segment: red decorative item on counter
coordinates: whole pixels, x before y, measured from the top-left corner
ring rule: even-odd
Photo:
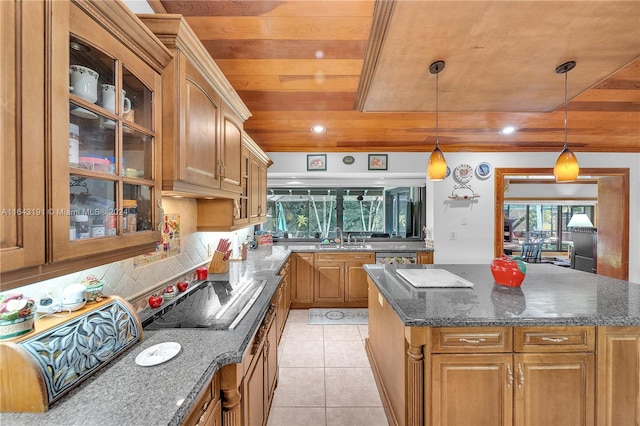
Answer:
[[[496,283],[500,285],[512,287],[519,287],[525,278],[526,274],[526,266],[519,256],[515,256],[511,257],[504,254],[499,258],[495,258],[491,263],[491,271]]]
[[[208,277],[208,268],[206,267],[200,267],[196,269],[196,274],[197,280],[206,280]]]
[[[182,292],[186,291],[188,287],[189,283],[186,281],[181,281],[176,284],[176,285],[179,291]]]
[[[159,307],[163,304],[163,299],[162,295],[157,294],[153,294],[148,300],[149,306],[154,309]]]

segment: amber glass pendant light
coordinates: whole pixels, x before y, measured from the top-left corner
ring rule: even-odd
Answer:
[[[564,148],[557,160],[554,169],[554,174],[556,182],[569,182],[574,181],[578,178],[579,172],[579,165],[576,157],[572,151],[568,148],[567,143],[567,73],[575,67],[576,63],[575,61],[570,61],[558,66],[555,70],[556,74],[565,74],[565,81],[564,85],[565,89],[565,102],[564,125]]]
[[[444,180],[446,176],[447,166],[445,158],[439,147],[438,134],[438,101],[439,83],[438,74],[444,69],[445,65],[444,61],[436,61],[430,65],[429,69],[432,74],[436,74],[436,107],[435,111],[436,123],[436,143],[435,148],[431,154],[428,162],[427,171],[428,180],[437,181]]]

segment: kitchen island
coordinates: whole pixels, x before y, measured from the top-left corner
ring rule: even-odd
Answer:
[[[366,346],[390,424],[407,425],[485,424],[498,425],[542,424],[547,425],[593,424],[637,425],[640,417],[640,285],[550,265],[527,264],[527,275],[522,287],[505,287],[495,284],[488,265],[365,265],[369,281],[369,336]],[[399,269],[442,269],[474,284],[472,288],[416,288],[398,274]]]

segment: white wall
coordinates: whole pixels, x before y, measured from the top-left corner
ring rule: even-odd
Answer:
[[[492,175],[489,179],[482,181],[475,178],[469,183],[481,197],[472,201],[458,201],[448,199],[455,183],[450,177],[441,182],[428,182],[427,186],[428,200],[432,200],[435,248],[434,259],[435,263],[488,263],[493,257],[494,220],[495,210],[494,180]],[[581,167],[600,168],[614,167],[630,169],[630,214],[629,281],[640,282],[640,154],[577,153]],[[459,164],[466,163],[474,167],[480,162],[487,161],[494,167],[553,167],[558,153],[445,153],[447,162],[452,170]],[[451,239],[451,232],[455,233],[455,240]],[[466,225],[461,224],[466,220]]]
[[[427,182],[427,226],[434,228],[435,252],[435,263],[488,263],[493,258],[494,220],[494,180],[493,175],[483,182],[474,176],[470,184],[481,197],[472,201],[455,201],[447,198],[452,193],[454,182],[451,176],[441,182]],[[405,181],[418,185],[424,184],[426,163],[428,159],[428,153],[388,153],[388,171],[367,171],[367,153],[327,153],[327,172],[306,172],[306,153],[267,153],[274,163],[268,170],[269,186],[276,182],[291,187],[313,184],[356,185],[360,184],[393,186],[394,183]],[[576,153],[581,167],[598,168],[630,168],[630,217],[629,280],[640,283],[640,153],[615,154],[611,153]],[[507,153],[444,153],[451,170],[464,162],[475,168],[478,163],[486,161],[494,167],[528,167],[551,168],[555,163],[558,153],[511,152]],[[562,195],[569,197],[576,188],[585,185],[571,185],[562,186]],[[357,160],[351,165],[343,165],[342,158],[346,155],[352,155]],[[455,239],[451,240],[451,232],[455,232]]]

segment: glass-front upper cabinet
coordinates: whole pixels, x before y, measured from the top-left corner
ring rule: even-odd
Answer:
[[[53,39],[65,44],[55,51],[52,74],[57,75],[52,92],[64,93],[64,97],[52,97],[52,122],[53,134],[52,201],[54,205],[51,217],[53,236],[52,260],[62,260],[115,251],[126,251],[143,245],[150,246],[159,239],[161,172],[158,130],[161,126],[161,65],[158,58],[169,60],[170,56],[162,44],[146,34],[140,22],[140,34],[111,31],[113,24],[105,25],[105,14],[111,14],[113,19],[138,20],[120,3],[107,7],[101,2],[80,3],[68,2],[68,31],[53,31]],[[150,47],[158,48],[159,56],[151,56]],[[61,107],[62,99],[66,99],[66,107]],[[127,25],[128,31],[136,26]]]

